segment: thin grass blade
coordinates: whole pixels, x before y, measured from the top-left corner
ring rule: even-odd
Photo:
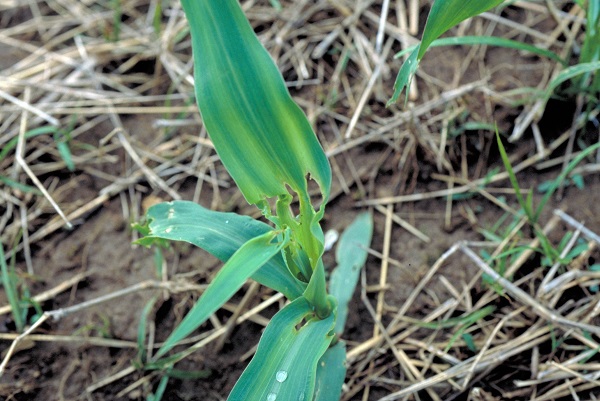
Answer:
[[[23,184],[19,182],[3,176],[0,176],[0,182],[5,184],[7,186],[16,189],[25,193],[31,193],[37,195],[42,195],[41,191],[34,187]]]
[[[519,41],[500,37],[488,36],[463,36],[459,37],[452,37],[436,39],[431,43],[429,47],[459,46],[464,45],[485,45],[508,48],[524,51],[551,59],[564,65],[568,65],[567,61],[563,59],[557,54],[549,50]],[[399,58],[406,54],[410,53],[420,46],[416,45],[407,48],[397,53],[394,57]]]
[[[580,62],[585,63],[597,61],[600,61],[600,1],[588,0],[587,17],[586,31],[580,57]],[[598,92],[600,91],[600,74],[595,74],[591,87],[593,91]]]
[[[62,138],[56,140],[56,146],[60,156],[65,163],[66,167],[72,172],[75,170],[75,166],[70,148],[66,140]]]
[[[56,127],[52,126],[43,126],[27,131],[24,135],[24,139],[27,139],[42,135],[55,134],[60,130]],[[0,161],[2,161],[9,153],[15,149],[18,143],[19,139],[18,137],[14,137],[4,145],[0,151]]]
[[[17,289],[15,283],[16,278],[9,271],[6,263],[3,245],[0,242],[0,264],[2,283],[5,290],[6,296],[11,307],[13,319],[18,332],[22,332],[25,326],[25,322],[24,320]]]
[[[518,181],[511,164],[508,156],[505,149],[498,131],[496,131],[496,135],[497,143],[503,164],[508,174],[509,179],[514,190],[519,204],[527,216],[530,222],[534,222],[532,209],[528,207],[528,202],[526,202],[521,192]]]
[[[147,360],[146,343],[146,338],[148,318],[158,298],[157,295],[150,300],[146,304],[142,311],[139,322],[138,327],[137,338],[138,356],[139,362],[143,363]]]
[[[561,84],[578,76],[600,70],[600,61],[593,61],[595,62],[584,63],[578,64],[567,68],[561,71],[548,85],[544,93],[544,100],[547,102],[553,94],[554,92]]]
[[[394,92],[392,96],[385,106],[389,106],[388,107],[397,102],[399,98],[405,87],[409,86],[417,70],[418,64],[419,63],[417,58],[419,50],[419,46],[417,46],[412,52],[409,57],[405,60],[400,69],[395,81],[394,86]]]
[[[545,194],[537,208],[534,215],[534,221],[537,221],[543,209],[554,193],[578,164],[584,159],[592,154],[597,150],[600,149],[600,142],[588,147],[576,156],[553,182],[552,184]]]
[[[150,394],[147,398],[147,401],[161,401],[165,391],[166,391],[167,385],[170,377],[165,375],[161,379],[154,394]]]

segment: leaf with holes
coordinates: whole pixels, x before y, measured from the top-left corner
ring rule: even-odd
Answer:
[[[196,98],[206,128],[222,161],[249,203],[256,204],[263,202],[265,198],[288,194],[287,185],[301,197],[308,197],[306,175],[310,175],[319,185],[324,198],[328,198],[331,181],[331,173],[328,161],[305,115],[292,99],[274,62],[259,40],[245,17],[237,0],[183,0],[182,4],[190,23],[194,61]]]
[[[230,299],[255,272],[272,258],[279,253],[288,240],[289,232],[280,233],[272,230],[250,240],[243,245],[231,256],[212,281],[201,297],[178,326],[167,339],[157,353],[156,357],[160,357],[173,348],[176,344],[194,331],[202,324],[229,299]]]
[[[304,297],[300,297],[288,305],[275,315],[263,333],[254,357],[234,387],[227,401],[310,401],[314,392],[317,363],[328,347],[333,338],[333,331],[335,315],[333,312],[328,318],[321,320],[315,317],[311,305]]]
[[[251,239],[273,230],[270,226],[246,216],[242,216],[237,214],[212,211],[192,202],[186,201],[175,201],[152,206],[147,213],[149,232],[136,243],[148,246],[158,239],[163,239],[188,242],[205,250],[225,263],[240,247]],[[306,284],[295,278],[289,271],[280,253],[276,254],[252,275],[252,279],[283,294],[292,301],[304,292]]]

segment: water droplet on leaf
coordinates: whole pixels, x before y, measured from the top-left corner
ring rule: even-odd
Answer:
[[[283,371],[278,371],[276,374],[276,379],[279,383],[283,383],[287,378],[288,374],[287,372],[282,370]]]
[[[277,396],[276,395],[275,393],[269,393],[267,397],[267,401],[275,401]]]
[[[170,233],[173,229],[173,227],[168,227],[165,229],[165,233]]]

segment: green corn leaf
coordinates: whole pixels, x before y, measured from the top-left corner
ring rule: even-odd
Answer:
[[[432,6],[425,27],[419,52],[418,59],[421,59],[432,42],[451,28],[463,21],[467,19],[482,13],[502,3],[505,0],[436,0]]]
[[[317,182],[325,201],[329,195],[331,180],[331,170],[327,159],[305,115],[292,99],[274,62],[261,44],[244,15],[237,0],[183,0],[182,4],[190,24],[194,60],[196,99],[206,128],[222,161],[249,203],[265,207],[264,198],[288,194],[287,185],[300,196],[301,202],[308,200],[307,174]]]
[[[138,243],[147,246],[160,239],[183,241],[193,244],[205,250],[225,263],[243,244],[253,238],[265,234],[273,229],[268,225],[245,216],[235,214],[212,211],[192,202],[186,201],[174,201],[153,206],[148,210],[147,217],[150,221],[148,227],[150,231],[144,238],[140,239]],[[295,299],[304,292],[306,285],[294,277],[289,271],[281,255],[277,254],[251,276],[254,280],[277,291],[282,293],[289,299]]]
[[[371,242],[373,227],[372,215],[369,212],[360,214],[342,234],[336,250],[336,260],[338,264],[331,274],[330,283],[330,292],[338,301],[336,326],[335,327],[335,332],[339,337],[343,332],[348,313],[348,305],[353,295],[360,273],[361,268],[365,263],[368,255],[367,251]]]
[[[344,341],[339,341],[333,346],[329,348],[321,358],[317,366],[317,377],[313,401],[339,401],[346,373],[346,345]]]
[[[255,355],[228,397],[228,401],[311,401],[315,386],[315,379],[318,362],[327,349],[333,338],[332,330],[334,325],[335,314],[331,314],[328,318],[321,320],[315,317],[311,306],[305,298],[300,297],[288,305],[275,315],[263,333]]]
[[[394,86],[394,93],[392,97],[388,102],[388,106],[396,102],[403,90],[410,82],[417,68],[418,64],[431,44],[436,39],[452,27],[465,20],[488,10],[502,3],[505,0],[436,0],[433,4],[427,20],[420,45],[403,64],[397,77]],[[405,64],[409,64],[406,68]]]
[[[240,289],[247,279],[251,277],[256,271],[274,256],[279,253],[288,240],[288,232],[284,233],[283,240],[276,241],[279,233],[275,231],[270,231],[248,241],[232,255],[221,269],[197,302],[179,325],[171,334],[157,353],[157,358],[163,355],[171,349],[181,340],[195,330],[202,324],[230,298]]]
[[[319,261],[315,270],[314,270],[303,296],[314,306],[317,316],[324,318],[330,315],[332,311],[331,304],[328,299],[325,276],[325,270],[321,259]]]

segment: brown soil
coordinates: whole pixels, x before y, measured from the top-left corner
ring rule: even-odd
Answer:
[[[146,282],[157,283],[166,278],[175,284],[169,291],[151,286],[46,322],[20,344],[0,381],[0,400],[142,400],[156,390],[162,374],[139,369],[138,328],[144,307],[153,301],[145,341],[163,342],[200,294],[183,287],[207,283],[221,264],[205,252],[178,243],[163,254],[167,277],[158,275],[155,251],[132,245],[137,236],[130,223],[140,220],[146,206],[157,200],[170,200],[174,194],[216,209],[256,215],[256,210],[245,204],[210,147],[196,147],[199,113],[185,109],[192,87],[173,83],[172,71],[148,41],[119,45],[101,38],[113,29],[111,14],[82,27],[83,42],[93,47],[106,42],[106,50],[93,50],[94,71],[107,82],[89,88],[112,96],[127,88],[134,89],[155,80],[140,91],[147,97],[171,92],[184,95],[171,103],[179,111],[155,113],[105,112],[75,114],[52,112],[63,126],[86,127],[70,144],[77,168],[72,172],[65,167],[51,134],[28,139],[25,160],[67,215],[75,213],[73,230],[58,228],[60,220],[45,198],[3,184],[0,211],[5,217],[1,238],[5,250],[18,249],[14,265],[21,284],[33,296],[54,288],[80,274],[80,279],[38,305],[44,311],[66,308]],[[291,91],[311,119],[326,150],[333,152],[334,195],[324,220],[324,228],[342,231],[362,209],[359,202],[448,189],[441,176],[478,180],[502,165],[491,133],[478,130],[459,132],[448,140],[441,166],[435,153],[442,129],[459,130],[466,122],[496,122],[502,131],[509,134],[520,109],[495,94],[540,84],[554,64],[513,50],[446,48],[432,49],[423,62],[418,76],[419,98],[406,107],[416,110],[447,91],[480,80],[489,91],[474,90],[403,122],[383,135],[338,153],[342,138],[368,79],[360,49],[353,53],[342,76],[330,82],[340,59],[339,50],[360,47],[361,34],[373,44],[377,26],[371,15],[380,15],[381,1],[374,2],[319,60],[309,58],[312,51],[344,16],[345,2],[311,8],[310,2],[282,2],[284,11],[277,13],[266,0],[248,3],[251,21],[278,62],[287,81],[298,81],[303,64],[320,84],[292,84]],[[365,268],[367,286],[379,285],[383,254],[389,253],[383,322],[387,326],[438,258],[458,241],[482,241],[482,231],[490,228],[507,213],[479,193],[447,203],[444,197],[392,203],[392,211],[431,239],[426,242],[393,223],[389,249],[384,249],[386,205],[373,209],[375,224],[372,252]],[[211,343],[175,366],[188,374],[208,370],[208,378],[170,378],[163,400],[224,400],[251,357],[264,326],[248,321],[237,325],[221,351]],[[552,339],[477,374],[464,390],[446,383],[433,388],[440,399],[530,399],[530,394],[515,386],[515,380],[529,380],[532,352],[542,353],[542,360],[568,360],[583,343],[567,336],[563,339],[573,348],[552,348]],[[406,316],[420,320],[467,288],[470,301],[461,302],[442,318],[460,316],[489,289],[481,280],[471,281],[480,270],[466,257],[454,257],[444,264],[406,310]],[[377,400],[414,383],[400,367],[390,348],[373,349],[350,361],[344,400]],[[30,28],[37,18],[47,21],[66,13],[70,2],[58,1],[33,7],[1,4],[0,34],[55,52],[76,48],[71,40],[52,45],[51,39],[74,28],[67,22],[58,30]],[[32,96],[44,110],[44,96],[53,91],[34,87],[34,80],[44,83],[44,76],[27,70],[32,50],[0,39],[0,89],[18,97]],[[541,226],[551,220],[553,208],[561,208],[595,232],[600,231],[600,203],[592,201],[600,191],[598,174],[584,173],[585,189],[566,188],[560,201],[553,198],[542,215]],[[385,127],[406,109],[401,105],[384,108],[400,63],[390,57],[353,134],[355,139]],[[452,327],[435,331],[421,327],[397,345],[431,378],[448,360],[434,358],[425,347],[447,343],[456,330]],[[375,322],[356,291],[345,335],[351,349],[372,339]],[[167,193],[141,171],[123,146],[128,140],[151,169],[172,158],[193,171],[157,172],[174,193]],[[139,37],[128,30],[145,28],[149,1],[122,1],[122,40]],[[481,321],[472,333],[479,348],[501,318],[521,305],[505,294],[492,300],[497,312]],[[547,145],[572,125],[574,106],[559,103],[560,113],[547,113],[540,124]],[[556,27],[550,16],[512,6],[507,16],[546,34]],[[522,188],[532,188],[559,175],[561,165],[541,170],[530,167],[518,173]],[[515,164],[535,154],[536,144],[529,130],[521,140],[507,149]],[[4,357],[17,330],[10,312],[0,315],[0,345]],[[498,36],[514,37],[511,29],[479,19],[464,28],[468,34],[480,34],[490,28]],[[34,186],[22,170],[17,170],[13,151],[0,165],[0,175]],[[28,213],[32,275],[28,271],[21,233],[18,204]],[[208,332],[218,323],[225,325],[248,286],[196,334]],[[498,336],[498,343],[512,341],[527,320],[539,322],[535,314],[528,312]],[[540,256],[533,256],[519,271],[514,281],[538,274],[531,284],[541,282]],[[519,209],[507,179],[486,187],[496,197],[504,196],[511,207]],[[1,135],[16,135],[19,118],[9,125],[10,102],[0,106]],[[180,43],[170,49],[183,68],[190,58],[189,48]],[[157,128],[157,119],[191,119],[187,127]],[[450,350],[451,356],[462,360],[475,355],[463,342]],[[570,228],[560,222],[548,237],[556,245]],[[261,288],[247,310],[274,294],[268,289]],[[279,302],[259,313],[263,320],[272,316],[284,303]],[[435,399],[433,394],[422,389],[407,399]],[[600,255],[592,249],[580,269],[595,263]],[[66,83],[68,73],[46,71],[50,78]],[[127,136],[103,140],[120,124]],[[591,131],[579,133],[579,140],[588,143],[597,141]],[[128,102],[131,107],[163,106],[161,102]],[[27,71],[14,86],[6,82],[18,75],[15,65]],[[368,287],[368,298],[375,307],[378,292]],[[135,66],[123,72],[118,69],[139,55]],[[168,7],[163,10],[163,30],[170,20]],[[294,15],[301,15],[303,23],[288,26]],[[565,154],[564,146],[542,161]],[[45,124],[32,119],[28,130]],[[324,261],[333,266],[333,254],[326,254]],[[396,14],[390,13],[390,24],[398,25]],[[81,8],[91,12],[90,2],[81,2]],[[422,26],[428,5],[421,5]],[[0,291],[0,306],[9,303]],[[556,308],[570,304],[562,297]],[[283,48],[274,38],[283,34]],[[54,102],[70,100],[63,93]],[[539,385],[539,392],[548,391],[546,383]],[[292,51],[295,45],[304,62]],[[30,307],[28,319],[37,312]]]

